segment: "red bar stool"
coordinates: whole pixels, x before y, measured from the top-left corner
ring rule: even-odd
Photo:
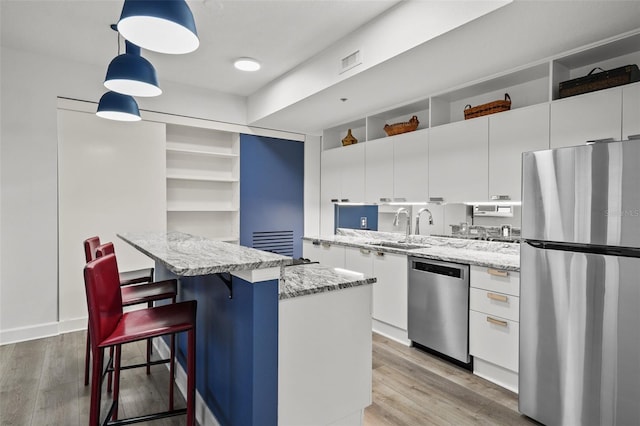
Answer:
[[[122,273],[119,274],[122,296],[123,306],[130,306],[143,303],[147,303],[148,307],[152,307],[154,301],[171,299],[172,303],[175,303],[177,294],[177,284],[176,280],[169,280],[157,282],[153,282],[153,268],[148,268],[139,270]],[[106,243],[101,246],[99,237],[93,237],[84,241],[85,256],[87,263],[95,259],[100,255],[109,254],[114,254],[114,248],[112,243]],[[85,359],[85,386],[89,384],[90,348],[90,332],[88,327],[87,332]],[[150,366],[155,364],[151,362],[152,343],[150,338],[147,343],[147,357],[146,364],[147,374],[150,374]],[[108,389],[111,390],[111,376],[110,374]],[[156,363],[166,363],[168,360],[161,360]]]
[[[115,348],[113,400],[104,423],[112,425],[129,424],[177,415],[187,414],[187,426],[195,426],[195,337],[196,301],[181,302],[124,313],[116,257],[112,253],[90,262],[85,266],[84,275],[89,318],[89,328],[91,335],[92,369],[90,413],[90,425],[94,426],[100,424],[100,411],[102,382],[106,373],[103,369],[104,353],[105,348]],[[187,388],[186,392],[187,408],[176,410],[170,405],[168,411],[131,418],[118,420],[118,404],[120,375],[121,345],[145,339],[174,334],[187,331]],[[171,351],[171,369],[173,372],[174,351],[172,346]],[[172,390],[174,379],[172,375],[170,385]]]

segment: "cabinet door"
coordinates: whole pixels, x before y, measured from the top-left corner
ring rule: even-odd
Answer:
[[[371,202],[379,202],[383,198],[391,199],[393,197],[394,181],[394,167],[393,163],[394,153],[394,148],[393,141],[388,139],[380,139],[365,143],[365,197],[364,201]]]
[[[471,355],[482,359],[512,371],[518,372],[519,336],[519,323],[514,321],[498,317],[481,312],[470,310],[469,325],[469,348]]]
[[[341,199],[358,202],[364,200],[365,186],[365,143],[357,144],[339,148],[340,159],[339,163],[340,167]]]
[[[496,195],[508,195],[512,201],[521,201],[521,156],[523,152],[549,149],[549,104],[542,104],[500,113],[489,116],[489,197]]]
[[[403,198],[408,201],[428,201],[428,129],[394,136],[394,154],[393,156],[394,164],[393,168],[394,198]]]
[[[577,96],[552,102],[551,107],[550,132],[550,148],[569,146],[582,145],[591,140],[611,138],[618,140],[621,138],[622,118],[622,88],[618,87]]]
[[[407,257],[404,255],[385,253],[375,253],[373,260],[373,276],[378,279],[373,288],[373,318],[391,325],[403,330],[407,330],[407,308],[408,302],[407,297]]]
[[[622,135],[622,139],[627,139],[633,135],[640,135],[640,83],[625,86],[622,93],[623,101]]]
[[[321,235],[334,235],[334,200],[339,200],[341,196],[341,148],[334,149],[321,152],[321,168],[320,209],[320,231]]]
[[[372,265],[373,254],[371,250],[352,247],[345,247],[345,268],[352,271],[362,273],[369,277],[373,276],[373,263]]]
[[[483,200],[488,199],[488,117],[481,117],[432,128],[429,137],[429,197],[441,197],[447,202],[459,202]]]
[[[311,241],[303,240],[303,257],[309,259],[314,262],[318,262],[322,263],[322,255],[321,248],[320,244],[315,244]]]
[[[342,166],[341,149],[339,148],[323,151],[321,154],[321,201],[339,200],[341,196],[341,170]]]
[[[345,268],[345,247],[343,246],[334,245],[327,243],[321,243],[321,258],[320,263],[334,268]]]

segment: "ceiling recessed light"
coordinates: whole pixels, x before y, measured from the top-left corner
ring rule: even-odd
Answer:
[[[235,68],[239,70],[246,71],[258,71],[261,67],[260,63],[256,59],[248,58],[244,57],[246,58],[241,58],[237,59],[234,63]]]

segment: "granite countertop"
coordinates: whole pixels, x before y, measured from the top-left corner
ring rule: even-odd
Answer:
[[[366,277],[360,273],[337,268],[333,268],[315,263],[308,263],[304,264],[285,267],[283,277],[280,282],[279,295],[280,300],[337,290],[376,283],[376,278]]]
[[[179,276],[194,276],[243,270],[250,270],[284,266],[292,263],[292,258],[243,246],[217,241],[180,232],[135,232],[118,234],[118,237],[153,259],[160,262],[166,266],[168,270]]]
[[[392,242],[405,241],[405,235],[399,233],[345,229],[339,228],[335,236],[303,237],[304,240],[330,243],[333,244],[407,255],[429,259],[440,260],[512,271],[520,271],[519,259],[520,245],[516,243],[472,240],[458,238],[411,235],[406,242],[412,245],[405,248],[399,247],[385,247],[376,245],[383,241]]]

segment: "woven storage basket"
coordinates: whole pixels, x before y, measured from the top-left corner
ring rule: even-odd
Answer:
[[[465,120],[499,112],[510,110],[511,104],[511,100],[509,94],[505,93],[505,100],[499,100],[480,105],[473,107],[470,105],[466,105],[464,111]]]
[[[396,123],[391,125],[387,124],[384,126],[384,130],[387,134],[389,136],[400,134],[408,132],[414,131],[418,128],[419,122],[418,117],[414,115],[408,122]]]

